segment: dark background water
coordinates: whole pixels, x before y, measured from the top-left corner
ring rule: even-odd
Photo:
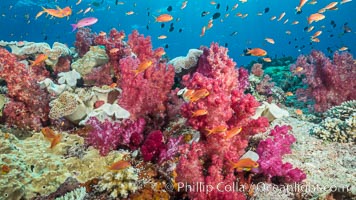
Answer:
[[[190,48],[198,48],[202,45],[208,45],[213,41],[229,47],[229,55],[240,65],[247,64],[257,57],[241,56],[244,49],[257,47],[265,49],[270,57],[295,56],[309,53],[312,48],[320,50],[329,55],[344,45],[352,52],[356,46],[356,15],[355,11],[356,5],[355,1],[339,5],[337,11],[326,11],[324,20],[310,24],[316,27],[309,33],[303,30],[308,26],[307,17],[333,1],[319,0],[317,4],[313,5],[307,3],[303,8],[303,12],[297,15],[294,8],[299,4],[299,0],[249,0],[245,3],[234,0],[215,0],[216,4],[212,5],[209,0],[189,0],[185,9],[181,10],[182,0],[139,0],[135,1],[127,0],[122,0],[123,5],[116,5],[114,0],[83,0],[80,4],[76,5],[77,0],[1,0],[0,6],[1,10],[0,22],[1,26],[0,40],[11,41],[18,41],[22,40],[38,42],[46,42],[50,44],[56,41],[68,44],[68,46],[73,46],[75,35],[70,25],[85,17],[95,17],[100,20],[90,28],[95,32],[104,31],[108,32],[112,28],[123,30],[128,34],[134,29],[147,36],[151,36],[154,48],[167,46],[166,51],[170,58],[185,55]],[[70,6],[74,13],[68,18],[53,18],[42,16],[36,20],[35,15],[42,10],[41,6],[48,8],[55,8],[56,4],[61,7]],[[168,13],[175,17],[173,21],[165,23],[165,27],[161,29],[161,23],[156,23],[154,17],[164,13]],[[212,29],[206,31],[204,36],[200,37],[201,30],[208,22],[216,12],[221,13],[220,17],[214,20]],[[310,43],[310,36],[319,30],[324,31],[320,37],[320,43]],[[282,12],[286,12],[285,17],[280,21],[269,19],[273,16],[279,17]],[[94,12],[76,14],[80,9],[92,8]],[[275,39],[274,45],[268,43],[263,39],[267,37]],[[352,31],[348,33],[344,33],[345,22]],[[245,19],[235,15],[239,12],[248,15]],[[166,35],[168,39],[160,40],[156,38],[161,35]],[[230,11],[236,3],[240,4],[235,10]],[[294,20],[300,21],[298,25],[291,25]],[[203,11],[211,13],[203,17],[201,15]],[[168,6],[172,6],[172,12],[167,11]],[[130,11],[134,11],[133,15],[125,15]],[[173,31],[169,31],[171,26],[175,27]],[[290,35],[286,34],[286,30],[291,31]],[[265,8],[269,8],[268,12],[264,13]],[[336,25],[331,25],[333,20]],[[257,15],[260,11],[263,15]],[[219,10],[216,5],[220,4]],[[287,18],[287,23],[283,24]],[[229,16],[225,17],[228,12]]]

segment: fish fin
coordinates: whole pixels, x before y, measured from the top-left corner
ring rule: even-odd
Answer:
[[[139,71],[137,70],[132,70],[133,74],[134,72],[136,77],[139,73]]]
[[[301,8],[300,7],[296,7],[296,14],[301,14],[302,12]]]
[[[72,28],[72,32],[74,32],[77,28],[77,24],[71,24]]]
[[[62,12],[62,8],[61,8],[57,5],[56,4],[56,8],[60,11]]]

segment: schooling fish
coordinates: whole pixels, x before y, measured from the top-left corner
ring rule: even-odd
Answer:
[[[157,17],[155,17],[155,21],[158,22],[168,22],[172,20],[173,20],[173,16],[172,16],[168,14],[162,14]]]
[[[214,19],[216,19],[220,17],[222,15],[218,12],[216,13],[214,13],[213,18]]]
[[[98,20],[97,18],[91,17],[87,17],[89,18],[84,18],[80,20],[79,20],[77,24],[71,24],[72,28],[73,28],[72,31],[74,31],[78,28],[89,26],[95,24]]]

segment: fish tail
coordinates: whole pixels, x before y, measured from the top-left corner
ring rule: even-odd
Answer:
[[[136,77],[139,73],[139,71],[137,70],[132,70],[133,74],[134,72]]]
[[[297,14],[301,14],[302,12],[301,8],[300,7],[296,7],[296,12]]]
[[[77,24],[71,24],[72,28],[72,32],[74,32],[77,28]]]

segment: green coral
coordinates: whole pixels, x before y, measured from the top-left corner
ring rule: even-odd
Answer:
[[[72,63],[71,67],[81,74],[82,77],[91,72],[94,67],[97,67],[107,63],[109,59],[109,58],[106,53],[105,49],[104,49],[99,46],[92,46],[88,52],[81,58]]]
[[[343,102],[340,106],[336,106],[328,110],[325,114],[326,118],[317,126],[311,129],[311,134],[314,134],[321,139],[329,141],[346,143],[347,142],[356,142],[356,100],[351,101]]]
[[[84,200],[86,195],[87,195],[85,187],[80,187],[72,191],[67,193],[63,196],[57,198],[54,200]]]
[[[116,160],[122,160],[124,156],[128,156],[129,152],[125,151],[112,151],[105,157],[100,156],[98,150],[91,148],[87,149],[81,158],[73,156],[68,157],[68,150],[76,145],[79,148],[84,145],[84,139],[77,135],[73,134],[62,133],[62,139],[60,143],[56,145],[53,149],[49,148],[51,142],[46,140],[42,133],[36,133],[31,137],[21,140],[17,139],[14,135],[10,134],[5,138],[5,133],[0,131],[0,166],[7,165],[10,169],[9,173],[4,174],[0,172],[0,200],[11,200],[30,199],[34,197],[38,194],[44,195],[48,195],[56,191],[59,186],[69,177],[75,177],[80,183],[84,183],[95,178],[103,176],[108,171],[107,167],[111,165]]]

